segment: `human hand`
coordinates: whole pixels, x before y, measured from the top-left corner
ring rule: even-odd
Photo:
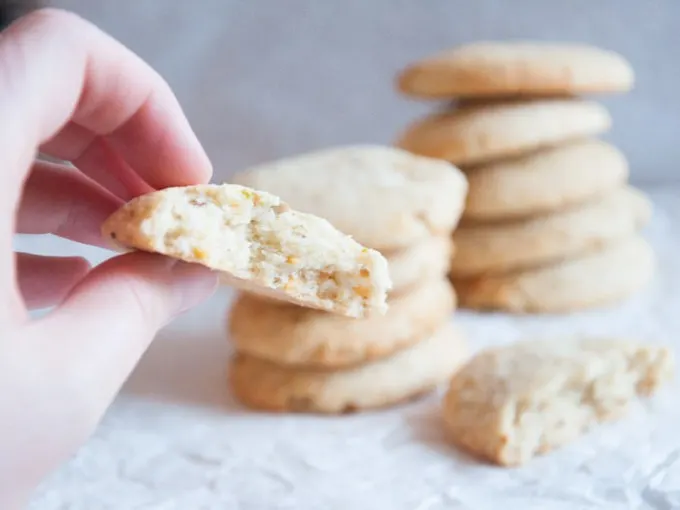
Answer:
[[[212,168],[167,84],[133,53],[80,18],[62,11],[41,10],[26,16],[0,35],[0,170],[5,180],[0,192],[0,423],[0,509],[19,508],[42,478],[70,456],[87,439],[158,329],[179,313],[199,303],[215,289],[217,278],[206,269],[141,252],[117,256],[90,271],[84,259],[46,257],[12,253],[13,233],[50,233],[95,246],[102,243],[99,231],[102,221],[125,200],[153,189],[209,181]],[[74,163],[77,169],[34,161],[37,150]],[[26,308],[59,305],[45,317],[31,321]]]

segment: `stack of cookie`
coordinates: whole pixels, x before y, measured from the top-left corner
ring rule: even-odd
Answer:
[[[402,135],[397,145],[416,154],[443,159],[460,166],[469,180],[469,192],[461,227],[453,234],[457,252],[452,265],[452,277],[462,306],[480,309],[495,309],[516,312],[562,312],[614,302],[641,288],[653,275],[654,259],[650,246],[637,234],[651,216],[651,204],[642,193],[627,185],[628,167],[625,156],[615,147],[595,137],[609,130],[612,121],[606,109],[598,103],[576,97],[580,94],[626,92],[633,84],[633,71],[619,54],[587,46],[529,43],[485,43],[467,45],[415,63],[402,72],[397,82],[402,93],[421,98],[455,100],[459,103],[413,123]]]
[[[467,187],[463,174],[447,162],[413,155],[398,149],[376,146],[354,146],[330,149],[268,164],[247,171],[234,178],[239,183],[276,194],[293,207],[324,217],[340,230],[386,256],[393,286],[388,297],[389,309],[386,314],[354,319],[245,294],[239,296],[229,312],[229,333],[236,352],[230,368],[230,381],[235,395],[245,404],[255,408],[276,411],[336,413],[385,406],[423,393],[448,380],[465,356],[465,346],[461,335],[449,321],[457,301],[447,279],[451,256],[451,235],[462,213]]]

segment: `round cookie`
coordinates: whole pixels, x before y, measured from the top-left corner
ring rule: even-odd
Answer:
[[[397,142],[398,146],[415,154],[447,160],[457,165],[472,165],[520,155],[545,147],[557,145],[569,141],[602,133],[608,130],[612,120],[606,109],[598,103],[576,99],[546,99],[544,100],[496,102],[486,104],[472,105],[433,114],[413,123],[401,136]]]
[[[460,171],[447,162],[413,155],[396,148],[366,145],[332,148],[257,166],[235,176],[233,181],[282,196],[292,207],[325,218],[341,231],[378,250],[388,250],[406,247],[429,236],[446,235],[456,226],[462,212],[467,186],[466,180]]]
[[[395,296],[409,290],[419,284],[445,277],[449,270],[451,258],[454,251],[453,244],[449,237],[437,236],[422,241],[412,246],[397,251],[381,253],[387,259],[389,274],[393,285],[389,296]]]
[[[470,169],[466,173],[470,186],[463,218],[478,221],[503,220],[552,211],[583,202],[622,185],[626,182],[629,172],[627,161],[622,153],[614,146],[598,139],[588,139],[553,148],[545,149],[509,160],[492,163]]]
[[[447,279],[441,278],[424,284],[407,293],[389,300],[389,308],[386,314],[361,320],[350,319],[337,315],[266,300],[244,294],[239,297],[232,307],[229,316],[229,337],[237,351],[285,365],[332,367],[352,365],[387,356],[430,336],[449,316],[456,307],[456,296]]]
[[[232,391],[241,402],[250,407],[257,409],[282,412],[302,412],[335,414],[388,406],[420,395],[447,381],[467,357],[467,347],[462,334],[450,324],[445,324],[428,338],[405,350],[400,351],[390,357],[371,363],[339,371],[330,371],[285,367],[244,354],[238,354],[232,359],[229,374]]]
[[[539,265],[589,252],[613,241],[632,235],[649,222],[652,212],[652,205],[643,193],[629,186],[625,186],[608,193],[600,198],[572,208],[518,221],[495,224],[481,224],[458,227],[453,236],[457,249],[451,265],[451,274],[456,277],[468,277],[482,274],[505,272]]]
[[[553,96],[621,92],[631,90],[634,80],[634,72],[629,63],[620,55],[614,52],[586,45],[517,41],[498,42],[484,41],[465,45],[436,54],[408,66],[397,78],[397,88],[406,95],[422,98],[484,97],[505,96]]]
[[[556,313],[573,311],[612,303],[621,300],[640,289],[652,279],[655,266],[655,257],[652,249],[641,236],[633,236],[606,246],[599,250],[580,257],[536,268],[499,275],[453,280],[461,306],[475,309],[502,310],[518,313]]]

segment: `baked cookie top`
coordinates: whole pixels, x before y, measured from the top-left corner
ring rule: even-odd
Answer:
[[[462,97],[541,96],[572,95],[594,93],[612,93],[628,91],[634,86],[634,72],[628,61],[618,53],[584,44],[565,44],[522,41],[480,41],[444,51],[423,59],[410,65],[397,76],[397,88],[406,95],[428,99]]]
[[[425,237],[433,235],[447,235],[456,225],[462,213],[467,187],[466,179],[459,170],[445,161],[416,156],[395,148],[369,145],[332,148],[257,166],[235,176],[234,182],[275,193],[296,209],[324,217],[341,231],[354,237],[358,242],[377,249],[394,249],[410,245]]]

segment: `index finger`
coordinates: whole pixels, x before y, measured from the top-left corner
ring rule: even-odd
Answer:
[[[32,13],[14,24],[0,35],[0,110],[3,116],[0,132],[3,147],[0,153],[0,172],[14,172],[8,179],[15,184],[17,176],[22,182],[39,146],[54,136],[67,122],[72,121],[107,139],[137,173],[152,186],[158,188],[207,182],[212,174],[210,163],[167,83],[149,66],[132,52],[88,22],[70,13],[52,9],[43,9]]]

